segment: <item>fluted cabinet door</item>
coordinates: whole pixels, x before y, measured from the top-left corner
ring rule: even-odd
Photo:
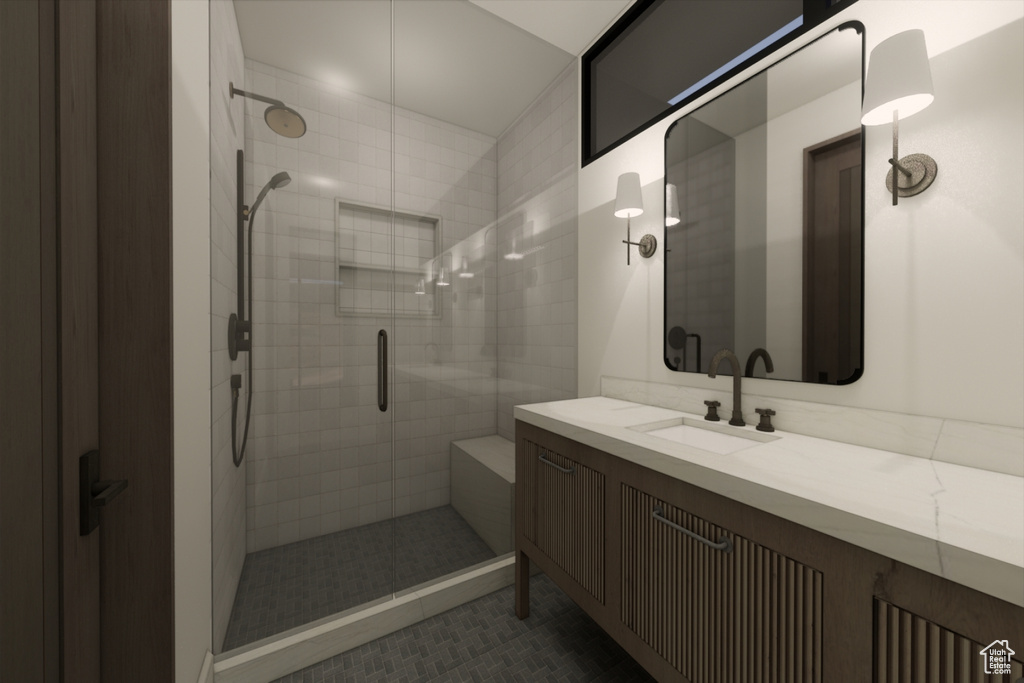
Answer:
[[[623,623],[692,683],[820,683],[822,679],[822,574],[815,570],[625,484],[622,488],[621,618]]]
[[[1024,664],[1020,658],[1015,658],[1006,640],[996,640],[991,643],[979,643],[956,633],[949,629],[876,597],[875,602],[875,683],[1015,683],[1024,677]]]
[[[525,506],[525,536],[601,604],[605,599],[604,572],[605,545],[604,508],[605,478],[603,474],[572,459],[526,440],[525,469],[527,483]]]

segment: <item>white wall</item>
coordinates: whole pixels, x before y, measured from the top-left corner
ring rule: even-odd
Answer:
[[[229,317],[237,307],[236,151],[245,146],[243,97],[230,97],[229,84],[244,90],[244,58],[232,0],[212,0],[209,4],[210,60],[210,238],[208,247],[210,270],[210,337],[211,437],[208,445],[211,455],[212,475],[213,640],[215,653],[221,651],[246,553],[246,468],[234,466],[231,439],[231,374],[242,374],[243,382],[239,403],[240,417],[237,438],[241,443],[244,429],[247,354],[241,352],[235,362],[229,359],[226,333]],[[251,430],[246,452],[252,452]]]
[[[901,123],[901,153],[928,152],[939,164],[939,177],[926,194],[903,200],[894,208],[883,184],[892,135],[886,126],[866,130],[865,285],[865,375],[853,385],[837,387],[749,379],[748,390],[763,395],[1019,427],[1024,423],[1024,264],[1022,240],[1024,168],[1022,127],[1022,2],[862,0],[814,32],[813,38],[845,20],[858,19],[866,25],[868,51],[894,32],[921,27],[927,36],[936,95],[933,106]],[[640,172],[646,207],[662,207],[663,135],[672,121],[666,119],[581,170],[579,184],[579,395],[599,395],[602,375],[696,387],[717,388],[728,379],[668,372],[661,360],[663,252],[648,260],[636,259],[628,269],[620,249],[624,225],[612,213],[617,174],[628,170]],[[661,239],[661,209],[650,210],[634,222],[634,234],[650,231]],[[759,64],[682,111],[681,116],[764,67]],[[1015,24],[997,34],[989,32],[1016,20]]]
[[[192,0],[176,0],[171,4],[173,257],[174,471],[175,680],[179,683],[193,683],[198,680],[206,654],[211,646],[211,521],[209,357],[210,322],[209,215],[209,183],[208,2]]]
[[[577,128],[578,112],[576,64],[570,65],[498,140],[497,303],[496,330],[498,367],[497,410],[497,434],[514,440],[514,406],[576,397],[576,291],[577,197],[576,176],[578,152]],[[525,256],[513,261],[504,256],[514,251]]]
[[[800,377],[802,373],[803,345],[802,329],[803,255],[803,149],[859,128],[860,83],[856,81],[768,122],[768,167],[771,171],[767,178],[767,258],[766,299],[773,303],[772,314],[767,321],[766,348],[770,349],[776,373],[783,377]],[[877,188],[878,183],[867,182],[869,196]],[[789,306],[778,306],[778,302],[792,302]],[[868,130],[868,138],[876,137]]]

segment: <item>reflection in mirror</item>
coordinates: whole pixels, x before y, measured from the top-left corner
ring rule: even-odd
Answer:
[[[847,384],[862,373],[863,287],[862,153],[860,119],[863,27],[850,24],[831,32],[672,124],[665,139],[666,222],[664,359],[667,366],[676,371],[707,373],[710,359],[718,349],[734,349],[742,364],[759,348],[770,354],[774,371],[766,375],[766,364],[757,363],[753,376],[828,384]]]

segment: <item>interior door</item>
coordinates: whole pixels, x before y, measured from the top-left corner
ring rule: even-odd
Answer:
[[[860,377],[862,353],[862,263],[861,174],[862,150],[860,130],[805,149],[805,232],[804,236],[803,381],[844,385]]]
[[[0,162],[0,551],[0,659],[4,681],[172,681],[174,676],[173,556],[170,328],[170,125],[169,4],[80,0],[6,0],[0,4]],[[80,492],[81,456],[99,452],[90,469],[100,480],[131,480],[131,489],[86,483],[84,497]],[[98,528],[82,528],[83,509],[102,523]],[[110,504],[100,513],[92,501]]]
[[[59,681],[59,535],[57,517],[57,309],[56,300],[55,131],[54,4],[43,0],[0,1],[0,667],[3,680],[34,682]]]
[[[100,448],[99,417],[99,333],[97,232],[96,5],[93,0],[57,3],[58,59],[58,178],[59,310],[60,328],[59,357],[61,510],[63,679],[89,683],[102,680],[100,575],[101,529],[83,535],[80,530],[79,457]]]

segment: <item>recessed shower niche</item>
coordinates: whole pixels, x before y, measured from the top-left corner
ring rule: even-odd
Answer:
[[[336,228],[338,273],[337,292],[338,313],[371,315],[388,309],[394,287],[394,312],[396,316],[439,316],[438,294],[442,288],[451,286],[451,256],[440,253],[441,237],[441,217],[416,215],[388,209],[348,202],[338,199],[337,203]]]

